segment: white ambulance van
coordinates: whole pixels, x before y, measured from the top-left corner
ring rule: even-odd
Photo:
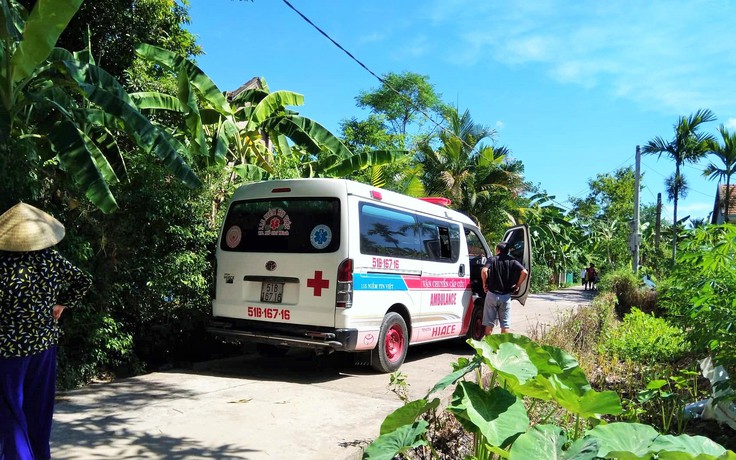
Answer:
[[[467,216],[442,206],[442,200],[421,200],[349,180],[312,178],[258,182],[242,186],[233,194],[222,228],[216,252],[216,288],[210,332],[220,337],[254,342],[284,350],[290,347],[313,348],[320,352],[340,351],[365,352],[374,368],[382,372],[393,372],[403,364],[409,345],[460,337],[482,338],[483,334],[482,317],[483,293],[480,277],[480,268],[493,253],[477,226]],[[528,227],[520,226],[508,230],[504,238],[510,245],[512,254],[529,270],[531,257]],[[515,298],[523,304],[528,292],[528,279]]]

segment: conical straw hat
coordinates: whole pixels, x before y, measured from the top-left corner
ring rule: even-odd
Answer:
[[[34,251],[43,249],[53,246],[62,240],[65,234],[65,228],[58,220],[41,210],[25,203],[18,203],[0,216],[0,250],[15,252]]]

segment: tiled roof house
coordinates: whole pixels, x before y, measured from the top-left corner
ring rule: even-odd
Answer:
[[[721,224],[727,221],[732,223],[736,223],[736,185],[730,185],[730,195],[728,212],[726,212],[725,205],[727,189],[726,185],[719,184],[715,199],[713,211],[711,215],[711,224]]]

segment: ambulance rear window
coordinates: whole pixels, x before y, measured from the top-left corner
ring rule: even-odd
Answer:
[[[220,240],[220,248],[225,251],[247,252],[294,253],[327,253],[336,251],[340,245],[340,201],[336,198],[291,198],[287,199],[249,200],[234,202],[228,211]]]

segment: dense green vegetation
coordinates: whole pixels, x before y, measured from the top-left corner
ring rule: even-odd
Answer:
[[[528,224],[534,237],[533,289],[540,292],[564,283],[566,273],[578,275],[582,267],[594,262],[604,276],[600,287],[612,291],[610,309],[595,307],[586,319],[571,319],[564,329],[575,333],[543,353],[551,353],[574,381],[575,396],[547,393],[573,415],[574,427],[560,438],[560,426],[541,425],[536,434],[553,439],[568,453],[572,443],[584,451],[609,435],[592,423],[601,414],[653,423],[650,413],[672,405],[674,390],[695,394],[683,375],[694,371],[694,361],[710,356],[733,373],[736,362],[736,302],[736,231],[733,225],[688,227],[677,219],[677,200],[687,188],[680,166],[706,156],[711,162],[704,174],[730,185],[736,156],[734,134],[720,127],[721,141],[702,130],[716,116],[706,109],[678,119],[671,141],[656,135],[644,146],[643,153],[669,156],[675,163],[675,174],[666,182],[675,208],[672,222],[658,219],[653,205],[642,208],[641,273],[630,272],[629,223],[633,216],[634,172],[629,166],[589,179],[589,194],[565,209],[540,186],[524,180],[524,164],[513,156],[513,147],[500,144],[498,134],[461,108],[444,102],[427,77],[409,72],[385,74],[386,84],[360,92],[355,102],[370,112],[367,119],[345,118],[337,134],[294,110],[306,97],[289,89],[272,91],[261,77],[252,88],[227,94],[196,66],[197,42],[186,30],[188,3],[165,0],[117,0],[101,6],[81,0],[0,1],[0,213],[22,199],[49,211],[66,224],[67,236],[58,249],[94,277],[94,288],[82,305],[64,314],[59,376],[62,387],[72,387],[106,375],[125,375],[213,356],[228,350],[203,332],[210,311],[214,247],[223,206],[234,189],[248,181],[295,177],[345,177],[415,196],[437,195],[452,199],[452,206],[474,218],[491,244],[499,240],[508,224]],[[520,397],[533,397],[500,366],[493,366],[498,385],[462,385],[454,409],[466,428],[472,430],[474,398],[494,391],[521,415]],[[622,414],[606,401],[607,413],[570,405],[575,398],[598,398],[591,388],[621,394]],[[509,346],[543,354],[536,345],[519,340],[481,353],[472,366],[492,365],[492,355]],[[636,369],[622,386],[610,385],[605,376],[619,369]],[[531,431],[524,431],[519,446],[535,444]],[[657,290],[642,287],[642,273],[656,282]],[[662,433],[672,432],[679,423],[657,424]],[[647,428],[633,428],[645,440],[652,434]],[[494,446],[505,450],[510,444],[499,438]]]

